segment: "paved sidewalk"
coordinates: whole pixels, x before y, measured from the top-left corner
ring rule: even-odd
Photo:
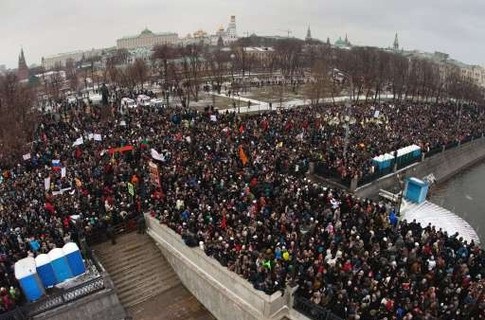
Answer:
[[[242,96],[229,96],[225,93],[219,93],[211,92],[208,94],[234,100],[236,103],[236,111],[243,113],[264,111],[268,111],[282,109],[288,109],[301,106],[308,105],[310,101],[308,100],[299,99],[281,102],[273,102],[271,109],[268,102],[262,101]],[[339,103],[344,102],[349,100],[349,96],[341,96],[333,98],[327,98],[323,99],[323,102],[330,103],[334,101]],[[380,99],[392,99],[393,95],[383,95]],[[359,101],[365,100],[365,95],[359,96]],[[251,105],[248,109],[248,101],[251,101]],[[232,108],[228,110],[234,110]]]

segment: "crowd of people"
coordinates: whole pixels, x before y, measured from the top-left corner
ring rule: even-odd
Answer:
[[[341,190],[330,189],[315,183],[306,177],[310,162],[318,159],[346,175],[363,174],[373,156],[411,144],[419,144],[424,150],[472,135],[484,134],[485,118],[479,109],[468,107],[458,110],[445,105],[401,103],[353,106],[350,112],[343,106],[304,107],[258,114],[244,115],[207,108],[202,112],[186,109],[140,107],[126,110],[121,115],[114,106],[108,118],[99,107],[63,105],[56,114],[43,115],[30,154],[13,167],[3,170],[0,186],[1,267],[0,286],[14,290],[18,285],[13,276],[13,262],[28,255],[35,255],[97,232],[105,232],[123,220],[140,217],[146,211],[178,232],[187,245],[200,247],[226,267],[247,279],[258,289],[270,294],[285,288],[287,284],[298,284],[300,295],[344,318],[353,319],[478,319],[484,312],[484,293],[482,277],[485,273],[485,256],[478,244],[464,242],[456,235],[449,235],[433,226],[421,226],[413,222],[398,222],[394,212],[386,205],[355,197]],[[153,181],[148,168],[149,160],[157,163],[160,174],[159,182]],[[351,125],[347,157],[343,156],[345,134],[344,121]],[[12,308],[14,304],[2,302],[3,311]],[[152,149],[158,153],[154,160]]]

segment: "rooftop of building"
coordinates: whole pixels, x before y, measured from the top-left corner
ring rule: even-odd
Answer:
[[[178,34],[174,32],[167,32],[155,33],[150,30],[147,28],[145,28],[140,34],[136,35],[129,36],[125,36],[117,40],[136,39],[134,38],[153,36],[177,36],[178,38]]]

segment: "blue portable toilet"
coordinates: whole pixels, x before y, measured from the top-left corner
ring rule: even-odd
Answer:
[[[429,187],[428,183],[425,182],[419,179],[412,177],[414,178],[411,178],[407,179],[406,183],[405,192],[405,198],[410,201],[412,202],[419,203],[425,202]]]
[[[51,250],[48,254],[58,283],[60,283],[72,277],[72,272],[62,249],[60,248],[56,248]]]
[[[14,270],[15,276],[18,281],[27,300],[30,302],[37,300],[45,294],[45,290],[39,277],[36,270],[36,265],[34,257],[27,257],[16,262],[14,266]]]
[[[419,146],[415,145],[411,145],[410,148],[412,152],[414,157],[420,157],[421,155],[421,148]]]
[[[77,276],[84,273],[86,269],[84,264],[80,250],[76,243],[72,242],[69,242],[64,245],[63,249],[62,249],[67,259],[69,265],[72,272],[73,276]]]
[[[36,268],[38,274],[45,288],[49,288],[57,284],[57,280],[49,257],[47,254],[40,254],[35,258]]]

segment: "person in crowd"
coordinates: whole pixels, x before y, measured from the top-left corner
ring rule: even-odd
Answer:
[[[187,108],[173,107],[160,110],[148,107],[123,110],[113,108],[109,119],[102,119],[101,109],[85,105],[60,107],[57,114],[45,114],[42,118],[30,153],[31,157],[4,171],[0,191],[0,260],[0,286],[18,288],[12,272],[14,262],[26,256],[44,253],[69,241],[104,233],[115,243],[114,227],[127,220],[138,219],[139,230],[145,229],[139,218],[145,211],[179,233],[188,246],[201,248],[225,267],[246,279],[258,290],[271,294],[291,284],[299,284],[298,294],[344,318],[353,319],[458,319],[478,319],[484,308],[483,296],[484,254],[477,243],[468,243],[434,226],[422,226],[413,221],[399,221],[385,204],[357,198],[347,192],[318,184],[306,177],[310,162],[320,161],[343,178],[362,177],[373,171],[370,158],[412,144],[428,150],[485,133],[485,116],[476,108],[470,107],[463,113],[459,127],[455,123],[455,110],[449,105],[401,102],[354,106],[350,117],[340,105],[306,107],[259,114],[245,115],[208,108],[202,112]],[[19,297],[0,290],[3,310],[9,310]],[[159,182],[153,181],[148,168],[149,159],[157,164],[160,172]],[[345,133],[344,122],[350,125],[350,136]],[[374,116],[377,107],[381,116]]]

